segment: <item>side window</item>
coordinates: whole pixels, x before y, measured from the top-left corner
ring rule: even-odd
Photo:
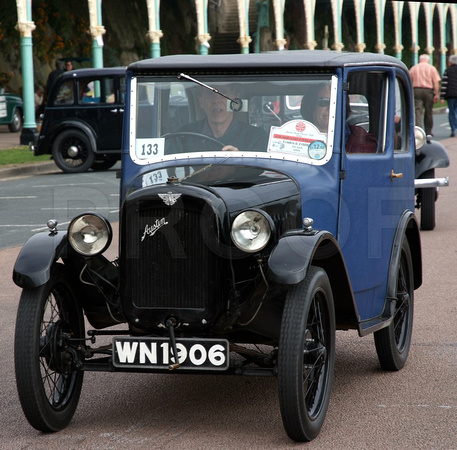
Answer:
[[[384,151],[383,144],[382,134],[384,126],[385,106],[385,92],[386,78],[385,74],[378,72],[354,72],[348,75],[348,81],[349,89],[347,94],[346,103],[345,149],[347,153],[359,153],[376,154]]]
[[[74,102],[74,87],[73,80],[68,80],[61,84],[61,86],[60,86],[55,100],[55,104],[60,105],[64,105],[73,104]]]
[[[406,130],[407,122],[405,119],[407,116],[405,93],[404,87],[399,78],[397,77],[395,80],[395,105],[394,128],[394,152],[403,152],[408,150],[407,141],[407,132]]]
[[[116,98],[115,95],[115,91],[114,78],[110,77],[103,77],[95,79],[83,79],[79,81],[79,103],[99,104],[102,103],[114,103]]]

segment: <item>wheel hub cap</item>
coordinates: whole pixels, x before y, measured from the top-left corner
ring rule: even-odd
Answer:
[[[69,156],[74,158],[75,157],[77,156],[79,152],[79,148],[76,146],[72,145],[68,148],[67,152]]]

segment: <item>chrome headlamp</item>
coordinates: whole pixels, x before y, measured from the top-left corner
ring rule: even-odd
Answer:
[[[233,222],[231,232],[231,236],[234,243],[241,250],[248,252],[256,252],[262,250],[268,244],[271,234],[273,226],[273,223],[270,217],[263,212],[255,210],[247,210],[238,215]]]
[[[102,216],[92,213],[85,213],[72,220],[68,228],[68,237],[70,244],[75,251],[85,256],[94,256],[103,252],[110,245],[112,237],[112,229],[109,222]]]
[[[427,138],[426,139],[426,135],[423,129],[418,126],[415,126],[414,130],[415,134],[415,137],[416,151],[420,149],[425,143]]]

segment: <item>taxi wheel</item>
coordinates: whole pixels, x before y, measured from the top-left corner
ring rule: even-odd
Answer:
[[[433,230],[435,227],[435,203],[437,195],[436,194],[436,188],[422,188],[420,193],[421,201],[420,213],[421,219],[421,230]],[[435,173],[434,169],[430,169],[423,173],[420,177],[422,179],[433,178],[435,177]]]
[[[70,173],[80,173],[89,170],[95,162],[95,155],[91,147],[90,141],[86,134],[81,131],[69,129],[62,132],[55,138],[52,152],[55,163],[63,172]]]
[[[403,367],[408,357],[412,334],[414,299],[413,270],[412,259],[409,244],[405,238],[402,247],[396,282],[396,301],[392,321],[389,326],[374,333],[374,337],[377,354],[381,365],[384,370],[397,371]]]
[[[27,288],[23,290],[18,308],[15,335],[15,366],[17,389],[23,411],[28,421],[35,429],[45,432],[54,432],[63,429],[71,420],[78,404],[82,386],[84,372],[75,370],[72,355],[66,344],[66,337],[71,335],[72,339],[84,338],[84,324],[82,310],[75,302],[66,278],[66,273],[60,265],[56,265],[48,282],[37,288]]]
[[[15,109],[12,122],[8,125],[9,131],[12,132],[19,132],[22,128],[23,124],[23,120],[22,113],[19,109]]]
[[[335,316],[332,291],[327,274],[323,269],[311,266],[306,278],[298,284],[291,287],[286,299],[282,320],[278,356],[278,386],[280,407],[284,427],[289,437],[296,441],[309,441],[317,436],[323,424],[328,407],[334,370],[335,350]]]

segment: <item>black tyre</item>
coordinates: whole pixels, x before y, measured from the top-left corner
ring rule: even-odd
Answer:
[[[436,192],[436,188],[422,188],[420,193],[421,203],[420,211],[421,221],[421,230],[433,230],[435,227],[435,210]],[[422,179],[435,178],[435,173],[434,169],[430,169],[423,173],[420,177]]]
[[[95,155],[92,149],[88,136],[81,131],[74,129],[62,131],[55,139],[52,150],[53,158],[56,164],[63,172],[70,173],[80,173],[89,170],[95,162]]]
[[[22,111],[18,109],[15,109],[13,116],[13,120],[12,121],[8,126],[10,132],[19,132],[22,128],[23,124],[23,120]]]
[[[393,315],[393,319],[389,326],[374,333],[374,337],[377,354],[381,365],[384,370],[397,371],[403,368],[408,356],[411,341],[413,321],[414,299],[413,269],[410,248],[406,238],[402,245],[400,262],[396,279],[396,301]]]
[[[66,345],[68,336],[73,339],[84,338],[84,322],[81,308],[77,305],[71,293],[71,289],[65,279],[65,271],[58,265],[46,284],[37,288],[23,290],[18,308],[15,336],[15,364],[16,380],[19,397],[26,418],[35,429],[46,432],[54,432],[63,429],[72,419],[80,397],[84,372],[75,370],[72,354]]]
[[[102,171],[107,170],[114,166],[117,163],[118,159],[117,157],[106,156],[105,159],[101,160],[96,160],[93,164],[91,168],[92,170],[97,171]]]
[[[296,441],[310,441],[318,435],[324,421],[329,402],[334,369],[335,333],[335,316],[332,291],[327,274],[322,268],[310,267],[307,277],[300,283],[292,287],[287,296],[283,313],[278,356],[278,385],[280,409],[285,430],[290,438]]]

